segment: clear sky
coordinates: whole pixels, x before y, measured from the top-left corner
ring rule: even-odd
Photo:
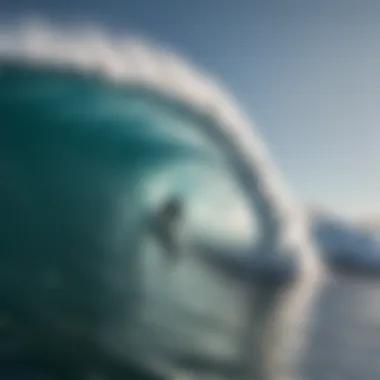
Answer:
[[[44,15],[55,21],[79,20],[96,21],[116,31],[136,31],[177,51],[202,68],[222,79],[249,116],[254,119],[268,143],[278,163],[294,192],[306,203],[319,205],[345,215],[364,217],[380,216],[380,1],[372,0],[112,0],[3,0],[0,4],[0,14],[3,19],[27,14]]]

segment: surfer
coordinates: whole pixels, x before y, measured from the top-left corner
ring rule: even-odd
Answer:
[[[160,245],[162,247],[167,260],[172,264],[177,263],[179,259],[181,248],[180,228],[183,217],[183,205],[182,201],[179,197],[173,196],[165,201],[153,216],[150,223],[150,231],[156,240]]]

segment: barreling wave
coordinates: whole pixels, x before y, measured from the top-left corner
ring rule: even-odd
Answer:
[[[321,267],[308,235],[302,210],[284,186],[278,171],[258,133],[238,108],[222,86],[169,52],[141,40],[111,36],[95,29],[67,28],[59,31],[48,25],[34,24],[15,27],[5,27],[0,30],[0,77],[3,70],[15,70],[29,72],[29,87],[23,89],[14,87],[14,98],[2,99],[3,112],[14,99],[21,105],[23,101],[33,99],[37,104],[35,118],[43,117],[46,125],[53,123],[66,129],[67,121],[76,119],[78,128],[96,128],[97,133],[102,134],[110,121],[118,118],[120,127],[117,139],[129,141],[129,153],[135,150],[147,152],[144,156],[156,162],[161,155],[154,155],[155,149],[175,155],[184,154],[202,159],[202,150],[195,139],[189,152],[184,151],[179,140],[186,138],[189,142],[193,137],[176,135],[175,125],[168,133],[176,137],[159,145],[156,140],[152,144],[147,136],[155,131],[158,113],[166,126],[168,114],[178,113],[197,125],[218,141],[238,172],[245,188],[255,207],[255,213],[260,215],[264,236],[263,243],[269,255],[292,250],[301,264],[301,276],[278,310],[272,327],[276,333],[271,346],[271,358],[282,363],[277,370],[282,372],[295,360],[299,347],[298,338],[302,337],[303,320],[307,319],[308,305],[321,274]],[[75,99],[65,102],[65,92],[67,88],[88,80],[89,86],[80,89]],[[125,99],[132,93],[134,98],[151,99],[152,106],[148,109],[138,102],[133,107],[126,107]],[[136,114],[138,120],[145,116],[145,129],[136,126]],[[130,128],[140,128],[138,133],[132,133]],[[55,86],[51,85],[50,77],[55,77]],[[160,110],[150,114],[152,107]],[[82,99],[91,100],[87,105]],[[27,131],[28,121],[24,125]]]
[[[258,207],[263,208],[264,219],[268,219],[269,215],[285,225],[288,219],[294,220],[296,208],[279,177],[278,171],[271,159],[262,140],[258,136],[257,131],[253,131],[253,127],[239,111],[234,102],[223,89],[207,76],[187,64],[176,56],[143,41],[131,38],[119,39],[98,31],[94,28],[85,30],[68,28],[58,31],[50,26],[36,23],[24,26],[0,29],[0,56],[2,61],[11,60],[24,64],[41,65],[57,69],[71,69],[86,75],[95,75],[122,86],[135,86],[146,89],[178,106],[183,104],[191,112],[209,121],[207,127],[217,130],[219,134],[224,136],[230,150],[238,152],[240,160],[244,165],[254,169],[257,185],[261,187],[265,196],[273,198],[273,202],[264,202]]]

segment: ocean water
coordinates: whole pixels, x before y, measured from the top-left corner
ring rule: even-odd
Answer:
[[[154,368],[176,368],[188,371],[197,366],[200,372],[218,372],[216,367],[242,369],[242,339],[247,316],[245,311],[247,297],[246,290],[207,268],[191,252],[191,239],[207,238],[209,244],[222,241],[236,249],[255,242],[258,235],[257,227],[245,206],[244,199],[218,149],[187,114],[147,92],[102,84],[96,77],[84,78],[76,72],[50,70],[8,61],[0,65],[0,113],[6,122],[1,128],[6,174],[12,179],[6,187],[7,196],[19,188],[31,208],[30,220],[24,225],[9,225],[10,214],[3,215],[2,222],[9,235],[32,234],[28,249],[22,251],[1,269],[4,287],[10,271],[24,278],[29,288],[21,290],[35,316],[50,320],[59,319],[64,325],[70,318],[92,326],[96,339],[111,350]],[[173,195],[180,196],[187,210],[185,231],[188,243],[179,253],[181,257],[177,265],[169,267],[162,248],[144,227],[144,221],[163,201]],[[49,284],[58,280],[58,292],[52,294]],[[48,238],[35,237],[44,228]],[[22,267],[27,256],[33,266]],[[9,250],[15,249],[12,240],[7,242]],[[8,213],[16,212],[12,203]]]

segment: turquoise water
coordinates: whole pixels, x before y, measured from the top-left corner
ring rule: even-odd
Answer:
[[[252,246],[259,236],[255,218],[248,210],[247,201],[220,149],[204,126],[207,122],[173,101],[162,99],[155,93],[137,88],[119,86],[96,77],[65,70],[53,70],[3,64],[0,79],[0,143],[4,181],[2,185],[3,209],[0,226],[5,230],[0,268],[0,280],[4,295],[20,306],[30,317],[46,324],[46,330],[57,326],[64,331],[73,331],[74,338],[81,334],[100,342],[105,347],[156,368],[183,367],[188,371],[189,362],[217,362],[239,367],[242,355],[241,343],[245,328],[247,296],[245,291],[201,264],[192,251],[192,243],[201,240],[209,245],[228,246],[237,251],[243,247]],[[174,195],[184,202],[185,216],[180,262],[173,268],[168,267],[162,247],[147,232],[144,223],[164,201]],[[22,280],[15,293],[15,277]]]

